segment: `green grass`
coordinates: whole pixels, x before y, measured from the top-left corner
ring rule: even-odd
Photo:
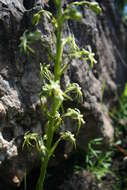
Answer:
[[[107,149],[108,150],[102,151],[101,148],[103,145],[103,140],[100,138],[96,139],[94,139],[89,142],[88,144],[88,148],[86,153],[84,153],[84,161],[80,163],[75,164],[74,167],[74,171],[76,171],[80,170],[85,169],[91,172],[91,173],[95,175],[98,180],[98,184],[101,185],[102,181],[102,178],[108,174],[111,174],[112,176],[112,173],[110,169],[112,160],[112,151]]]
[[[114,188],[114,190],[126,190],[127,185],[126,170],[125,163],[124,158],[125,160],[125,155],[127,152],[127,143],[125,140],[127,137],[127,85],[126,83],[122,94],[120,98],[117,106],[112,108],[112,109],[110,112],[110,114],[112,118],[113,124],[115,128],[115,135],[114,150],[114,154],[115,156],[121,164],[121,168],[118,169],[120,170],[115,173],[118,182],[117,182]],[[124,187],[125,185],[125,189]]]

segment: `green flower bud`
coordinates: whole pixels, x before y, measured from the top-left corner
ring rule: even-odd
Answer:
[[[91,2],[90,5],[90,7],[92,10],[93,11],[97,14],[99,14],[103,11],[102,10],[98,3],[96,2]]]
[[[76,8],[72,8],[69,14],[70,18],[74,20],[81,20],[82,19],[82,15]]]

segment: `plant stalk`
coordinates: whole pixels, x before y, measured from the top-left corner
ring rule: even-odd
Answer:
[[[48,160],[49,160],[48,154],[46,154],[46,158],[45,156],[44,160],[41,161],[41,167],[40,172],[40,176],[37,183],[36,188],[36,190],[43,190],[44,182],[47,168],[48,164]]]
[[[40,176],[37,183],[36,190],[43,190],[44,182],[47,168],[49,159],[50,157],[50,151],[52,144],[54,133],[55,119],[55,115],[59,108],[57,109],[56,109],[57,107],[56,102],[54,97],[53,99],[53,104],[51,114],[52,117],[51,118],[48,125],[47,126],[47,133],[46,131],[47,137],[46,146],[47,150],[46,157],[45,155],[44,160],[41,161],[41,163]],[[61,0],[60,3],[58,7],[57,24],[58,22],[57,35],[56,51],[55,62],[54,71],[55,81],[59,81],[60,83],[60,73],[61,69],[62,53],[62,25],[63,23],[61,19],[62,17],[62,9]]]
[[[47,127],[47,133],[46,131],[47,136],[46,147],[47,148],[46,155],[44,158],[45,159],[41,161],[40,177],[39,178],[37,183],[36,190],[43,190],[44,182],[47,168],[48,164],[48,163],[50,156],[49,157],[51,147],[54,134],[54,129],[53,131],[54,127],[54,121],[53,116],[49,123]]]
[[[57,23],[58,24],[57,31],[57,36],[56,51],[55,64],[54,73],[55,77],[55,81],[58,81],[56,80],[60,81],[60,72],[61,68],[62,54],[62,23],[63,25],[62,16],[62,5],[61,0],[58,7]]]

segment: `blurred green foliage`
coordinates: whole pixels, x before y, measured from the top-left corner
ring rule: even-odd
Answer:
[[[119,10],[122,16],[122,21],[125,26],[127,26],[127,0],[114,0],[116,6]]]
[[[125,5],[126,7],[127,1],[127,0],[115,0],[116,5],[118,6],[121,12],[123,12]]]
[[[119,104],[118,107],[113,108],[111,115],[111,116],[113,119],[114,123],[117,127],[116,128],[116,138],[119,139],[121,135],[122,133],[123,135],[123,131],[126,135],[127,131],[127,84],[126,82],[124,89],[124,90],[119,100]]]

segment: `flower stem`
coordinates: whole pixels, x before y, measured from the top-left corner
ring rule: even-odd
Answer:
[[[63,25],[62,16],[62,9],[61,0],[58,7],[57,23],[58,24],[57,31],[57,36],[56,51],[55,64],[54,68],[55,67],[54,69],[55,81],[60,80],[60,72],[61,68],[62,54],[62,23]]]
[[[37,183],[36,190],[43,190],[44,182],[47,168],[49,159],[50,157],[50,152],[52,145],[53,138],[54,134],[55,122],[55,115],[56,113],[59,109],[57,105],[56,106],[57,102],[55,101],[55,97],[53,98],[52,109],[50,113],[51,117],[47,126],[47,130],[46,134],[47,136],[46,147],[47,151],[45,156],[41,162],[41,164],[40,175]],[[62,9],[61,0],[58,6],[57,23],[58,24],[57,33],[56,51],[55,61],[54,70],[55,81],[59,81],[60,83],[60,73],[61,69],[62,55],[63,51],[62,50],[62,23],[63,25],[62,17]]]
[[[48,154],[47,154],[44,160],[45,161],[41,161],[41,167],[40,172],[40,176],[37,183],[36,188],[36,190],[43,190],[43,187],[46,173],[48,162],[49,158],[48,160]]]

